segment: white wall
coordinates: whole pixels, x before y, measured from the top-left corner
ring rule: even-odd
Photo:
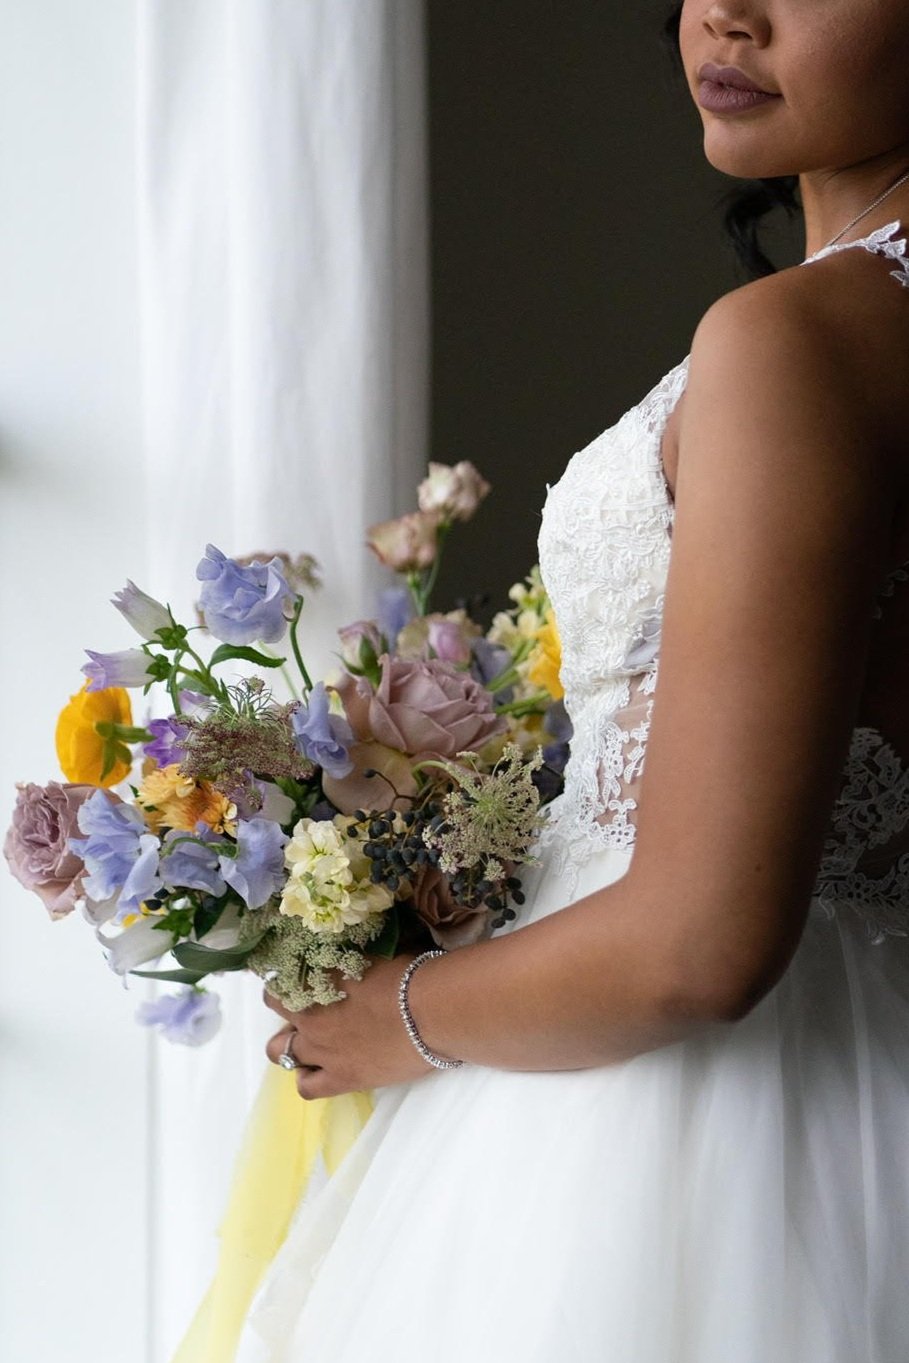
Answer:
[[[81,682],[82,649],[126,647],[128,630],[106,601],[127,576],[143,576],[144,535],[133,533],[142,503],[134,204],[134,15],[126,0],[0,0],[0,615],[3,697],[0,707],[0,827],[6,828],[15,780],[59,777],[52,740],[57,711]],[[146,1363],[147,1034],[131,1021],[137,993],[120,990],[85,922],[77,915],[56,924],[5,873],[0,870],[0,1357],[10,1363]]]

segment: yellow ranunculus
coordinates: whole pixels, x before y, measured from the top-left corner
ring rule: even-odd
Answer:
[[[122,688],[109,688],[90,692],[84,687],[72,696],[58,718],[55,737],[57,755],[62,772],[68,781],[106,787],[115,785],[129,774],[131,762],[119,759],[102,779],[105,755],[105,741],[94,726],[99,722],[130,726],[133,721],[128,693]]]
[[[561,644],[553,613],[550,609],[544,624],[536,631],[537,646],[531,656],[527,675],[530,681],[548,692],[554,700],[561,700],[565,693],[560,678],[561,656]]]

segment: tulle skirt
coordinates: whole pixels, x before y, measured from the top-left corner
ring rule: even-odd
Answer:
[[[830,920],[815,905],[796,955],[781,982],[744,1020],[632,1060],[592,1070],[533,1074],[470,1066],[378,1092],[375,1110],[334,1177],[302,1204],[246,1320],[237,1363],[742,1363],[909,1363],[909,940],[893,938],[874,946],[857,923]],[[576,898],[625,874],[629,852],[600,851],[582,868]],[[563,907],[565,890],[553,871],[540,873],[525,922]]]

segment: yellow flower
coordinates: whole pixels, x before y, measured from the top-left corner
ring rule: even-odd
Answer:
[[[150,828],[156,832],[163,827],[189,832],[193,831],[200,820],[217,833],[226,832],[232,835],[236,832],[237,808],[231,801],[208,782],[195,780],[183,774],[178,764],[170,764],[164,767],[157,767],[146,773],[138,792],[135,802],[142,808]]]
[[[561,644],[553,612],[550,610],[544,623],[536,632],[537,647],[531,656],[528,677],[532,683],[547,691],[554,700],[561,700],[565,693],[560,679],[561,657]]]
[[[106,787],[113,786],[126,777],[131,769],[131,758],[128,749],[121,744],[118,750],[118,759],[102,779],[105,762],[105,749],[110,740],[103,739],[95,727],[98,722],[132,726],[132,717],[129,696],[123,688],[110,688],[90,692],[84,687],[72,696],[58,718],[55,737],[57,756],[62,772],[68,781]]]

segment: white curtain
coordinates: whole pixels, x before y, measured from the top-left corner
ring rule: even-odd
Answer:
[[[409,508],[425,454],[427,390],[426,236],[422,0],[140,0],[138,27],[139,254],[148,588],[186,616],[193,600],[193,569],[209,539],[228,553],[304,549],[320,560],[325,582],[304,611],[303,645],[317,669],[330,663],[336,627],[371,611],[378,575],[362,544],[365,525]],[[228,1018],[220,1037],[199,1053],[157,1047],[151,1069],[153,1243],[150,1268],[151,1361],[163,1363],[179,1337],[215,1260],[214,1232],[242,1122],[265,1062],[261,1045],[276,1023],[251,980],[231,978],[217,985]]]

